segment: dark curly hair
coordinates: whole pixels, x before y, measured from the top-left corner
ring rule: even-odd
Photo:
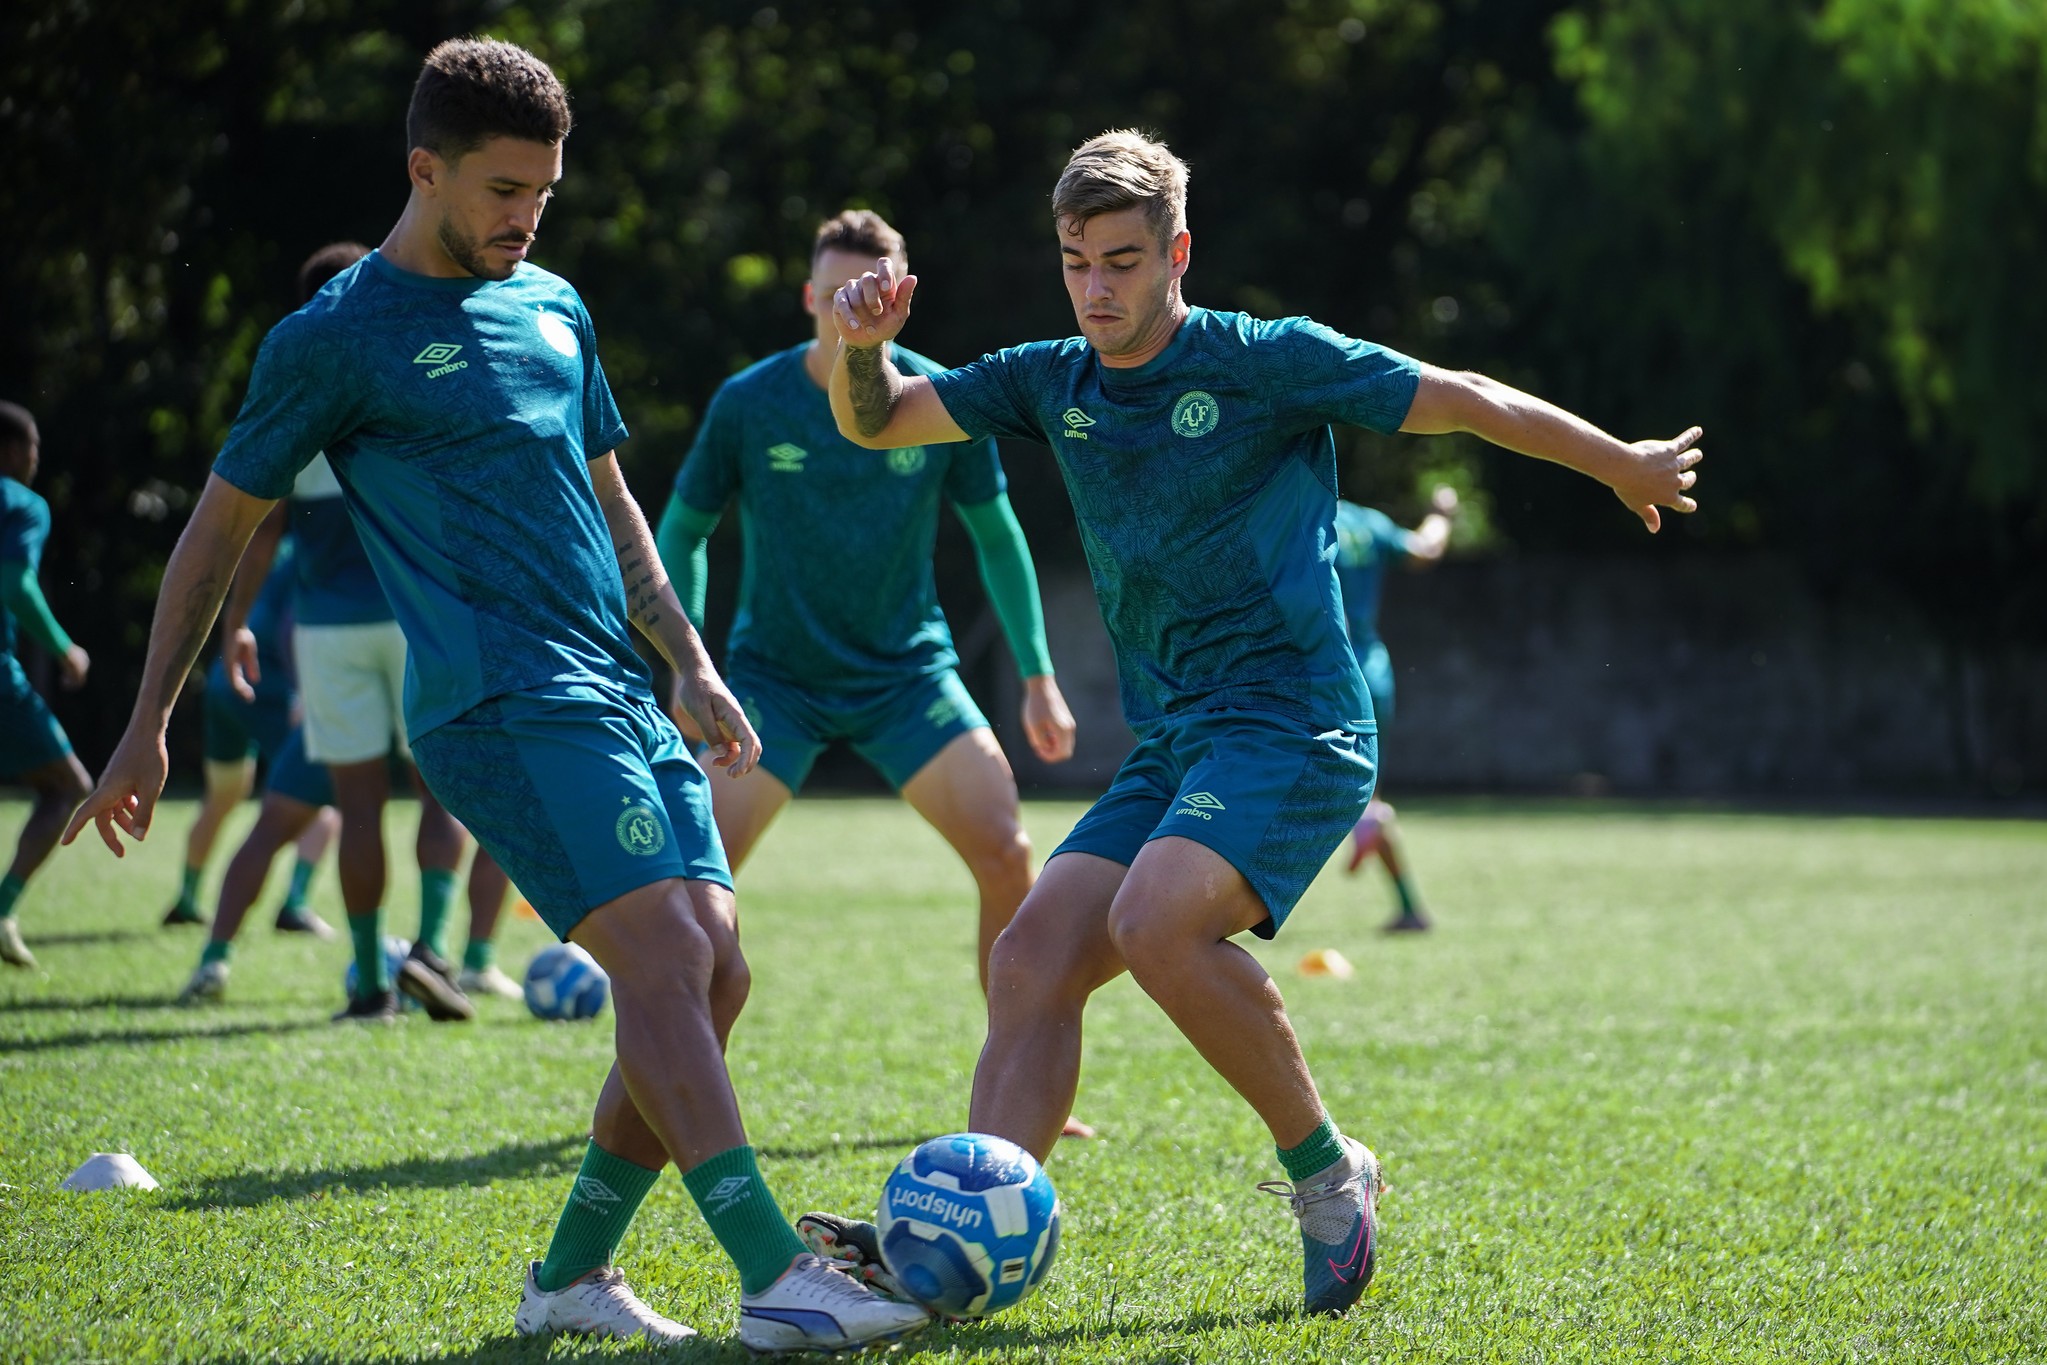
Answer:
[[[493,137],[503,136],[550,145],[558,144],[568,135],[572,122],[567,91],[545,62],[521,47],[489,38],[466,38],[443,41],[428,55],[414,89],[407,115],[408,148],[425,147],[452,164]]]

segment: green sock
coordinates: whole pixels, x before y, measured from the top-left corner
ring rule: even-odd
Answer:
[[[301,857],[296,861],[287,892],[282,907],[299,911],[304,908],[311,879],[317,869],[317,864],[308,861]]]
[[[16,904],[26,887],[25,879],[10,873],[0,878],[0,919],[11,917],[15,913]]]
[[[1339,1133],[1331,1118],[1325,1115],[1321,1123],[1301,1144],[1291,1148],[1276,1148],[1277,1156],[1292,1181],[1301,1182],[1324,1170],[1343,1158],[1344,1152],[1338,1141]]]
[[[1400,909],[1403,914],[1413,914],[1416,910],[1416,898],[1408,879],[1404,874],[1393,878],[1394,885]]]
[[[451,870],[421,869],[421,904],[419,941],[424,942],[437,956],[446,957],[446,938],[450,910],[456,885],[456,874]]]
[[[715,1237],[739,1272],[743,1294],[758,1293],[786,1272],[792,1260],[806,1251],[758,1171],[753,1147],[739,1146],[717,1155],[686,1173],[683,1180]]]
[[[392,985],[387,963],[382,950],[382,912],[380,907],[363,914],[348,914],[347,919],[357,970],[357,997],[361,998],[382,993],[391,989]]]
[[[199,884],[203,874],[203,868],[188,866],[182,870],[181,886],[177,902],[178,907],[189,912],[196,912]]]
[[[556,1292],[591,1271],[607,1265],[645,1197],[659,1178],[660,1171],[638,1166],[604,1150],[591,1141],[543,1262],[536,1275],[536,1285],[545,1292]]]
[[[492,966],[495,960],[495,948],[494,941],[488,939],[480,940],[471,939],[466,945],[463,956],[462,966],[465,971],[482,971]]]
[[[202,966],[218,962],[224,963],[229,960],[234,945],[230,939],[220,941],[209,941],[204,947],[200,961]]]

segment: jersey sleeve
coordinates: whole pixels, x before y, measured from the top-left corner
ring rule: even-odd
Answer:
[[[740,487],[743,443],[741,403],[731,395],[731,384],[722,385],[713,396],[675,480],[675,494],[689,507],[703,513],[720,514]]]
[[[1385,514],[1378,513],[1372,530],[1388,562],[1402,562],[1412,557],[1413,533],[1401,527]]]
[[[945,496],[957,506],[972,506],[985,503],[1006,492],[1006,480],[994,440],[980,440],[967,445],[950,447],[950,462],[944,482]]]
[[[289,496],[298,472],[319,453],[341,439],[356,424],[355,401],[337,350],[324,343],[315,324],[302,312],[287,317],[269,332],[259,352],[245,399],[224,446],[214,462],[213,472],[250,496],[274,500]]]
[[[985,355],[979,361],[930,376],[930,382],[949,416],[971,439],[1009,438],[1045,442],[1048,438],[1033,413],[1031,398],[1036,374],[1041,371],[1036,346],[1020,346]]]
[[[0,562],[26,564],[32,571],[39,566],[40,557],[50,530],[51,518],[47,503],[38,496],[31,495],[25,500],[10,506],[0,513]]]
[[[1419,385],[1420,363],[1382,346],[1352,338],[1305,317],[1262,324],[1258,342],[1265,354],[1258,368],[1272,386],[1278,408],[1303,429],[1328,424],[1351,425],[1382,433],[1396,432],[1407,417]]]
[[[613,451],[629,434],[607,382],[597,351],[594,322],[579,300],[577,313],[582,330],[582,352],[585,357],[585,375],[583,399],[583,428],[586,460],[596,460]]]

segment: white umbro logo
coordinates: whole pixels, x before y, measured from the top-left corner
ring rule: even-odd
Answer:
[[[594,1206],[602,1206],[619,1203],[620,1196],[604,1183],[592,1177],[578,1175],[575,1186],[575,1194],[581,1201]]]
[[[748,1176],[729,1176],[720,1180],[705,1195],[704,1202],[707,1213],[720,1214],[747,1195],[751,1181]]]
[[[1089,439],[1084,428],[1092,427],[1097,422],[1077,407],[1071,407],[1061,415],[1061,421],[1069,429],[1061,434],[1065,437],[1084,440]]]
[[[1213,813],[1226,810],[1225,804],[1209,792],[1199,791],[1181,798],[1181,804],[1173,813],[1177,815],[1190,815],[1209,820],[1213,818]]]

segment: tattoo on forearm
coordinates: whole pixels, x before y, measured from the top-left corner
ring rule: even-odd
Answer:
[[[150,701],[167,712],[173,706],[185,683],[210,632],[226,586],[216,577],[202,577],[191,585],[177,609],[171,632],[166,636],[167,666],[156,682],[156,690]]]
[[[880,346],[862,348],[847,347],[845,360],[849,381],[849,395],[854,409],[857,427],[863,436],[874,436],[888,424],[895,401],[894,389]]]

